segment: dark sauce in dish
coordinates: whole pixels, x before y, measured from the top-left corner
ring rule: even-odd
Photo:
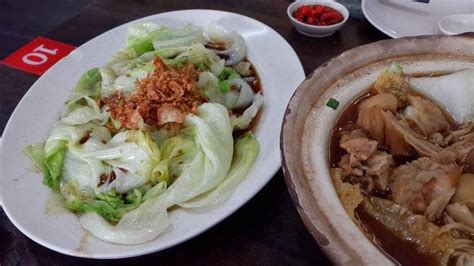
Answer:
[[[255,79],[251,82],[247,82],[252,89],[254,93],[260,93],[261,95],[265,94],[263,92],[261,81],[261,80],[255,68],[251,62],[246,58],[244,58],[243,62],[247,62],[250,63],[250,69],[251,75],[248,77],[251,77]],[[235,131],[233,134],[234,139],[244,134],[249,131],[254,132],[255,132],[257,126],[261,118],[262,109],[266,107],[263,105],[260,109],[259,111],[252,121],[248,129],[240,130]],[[233,110],[232,112],[240,115],[244,112],[246,108],[239,110]]]
[[[251,62],[250,62],[246,56],[243,61],[250,63],[250,70],[251,74],[247,77],[242,78],[247,78],[251,77],[255,80],[246,82],[250,86],[254,93],[259,93],[263,95],[263,92],[260,78],[255,68]],[[234,131],[233,135],[234,139],[235,139],[249,131],[254,132],[261,117],[262,110],[264,107],[263,105],[257,114],[252,121],[248,129]],[[220,43],[209,43],[205,45],[206,48],[211,49],[218,51],[223,51],[226,49],[224,44]],[[232,113],[240,115],[244,112],[246,108],[241,108],[243,109],[232,110]],[[222,54],[217,55],[222,59],[227,60],[229,56]]]
[[[348,105],[346,107],[338,118],[334,127],[333,128],[331,133],[329,155],[330,162],[330,167],[338,167],[338,164],[342,156],[347,153],[347,152],[338,145],[340,141],[342,132],[349,126],[351,125],[355,126],[357,119],[358,112],[357,111],[360,103],[364,100],[370,97],[375,94],[370,90],[368,92],[358,97]]]
[[[355,213],[356,218],[360,221],[360,227],[364,229],[367,236],[370,240],[372,240],[383,253],[401,265],[438,265],[439,263],[434,256],[430,256],[417,251],[417,247],[414,243],[398,238],[379,221],[368,214],[366,212],[361,206],[356,208]]]

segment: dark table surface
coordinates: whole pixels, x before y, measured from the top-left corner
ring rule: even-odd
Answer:
[[[60,254],[43,247],[29,239],[16,229],[0,208],[0,265],[82,265],[86,264],[115,265],[141,264],[149,263],[167,265],[216,265],[325,265],[331,263],[307,231],[292,203],[281,171],[279,171],[264,189],[238,211],[208,231],[184,243],[160,252],[136,258],[117,260],[96,260],[76,258]],[[254,18],[272,27],[292,45],[299,57],[307,74],[311,72],[325,61],[342,52],[357,46],[387,38],[368,23],[366,19],[351,18],[341,30],[332,36],[324,38],[309,38],[298,33],[291,25],[286,15],[286,8],[292,1],[274,0],[156,0],[97,0],[86,6],[74,16],[44,36],[77,46],[106,31],[131,20],[157,13],[183,9],[213,9],[234,12]],[[0,87],[3,94],[0,98],[0,130],[4,128],[10,115],[21,98],[38,77],[0,65]],[[8,42],[8,38],[3,38],[0,47],[3,55],[7,55],[5,51],[18,48],[29,40]],[[57,1],[58,6],[64,2]]]

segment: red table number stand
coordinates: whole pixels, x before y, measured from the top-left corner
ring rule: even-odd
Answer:
[[[39,36],[30,42],[4,59],[2,63],[11,67],[30,73],[37,75],[41,75],[62,58],[63,58],[76,48],[73,46]]]

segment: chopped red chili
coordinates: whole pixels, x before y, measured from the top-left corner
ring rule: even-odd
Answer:
[[[342,22],[344,18],[342,14],[338,11],[330,7],[325,6],[321,5],[302,5],[297,9],[293,12],[292,16],[297,20],[304,23],[312,25],[321,26],[327,26],[336,24]]]

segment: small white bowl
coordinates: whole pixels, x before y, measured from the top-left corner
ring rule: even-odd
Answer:
[[[304,35],[312,37],[324,37],[332,35],[336,31],[340,29],[346,22],[349,17],[349,12],[347,8],[341,4],[336,2],[318,1],[297,1],[290,4],[287,10],[287,14],[290,19],[291,23],[293,24],[297,31]],[[293,12],[303,5],[321,5],[329,7],[334,9],[341,13],[343,17],[343,21],[333,25],[325,26],[317,26],[304,23],[297,20],[292,16]]]

